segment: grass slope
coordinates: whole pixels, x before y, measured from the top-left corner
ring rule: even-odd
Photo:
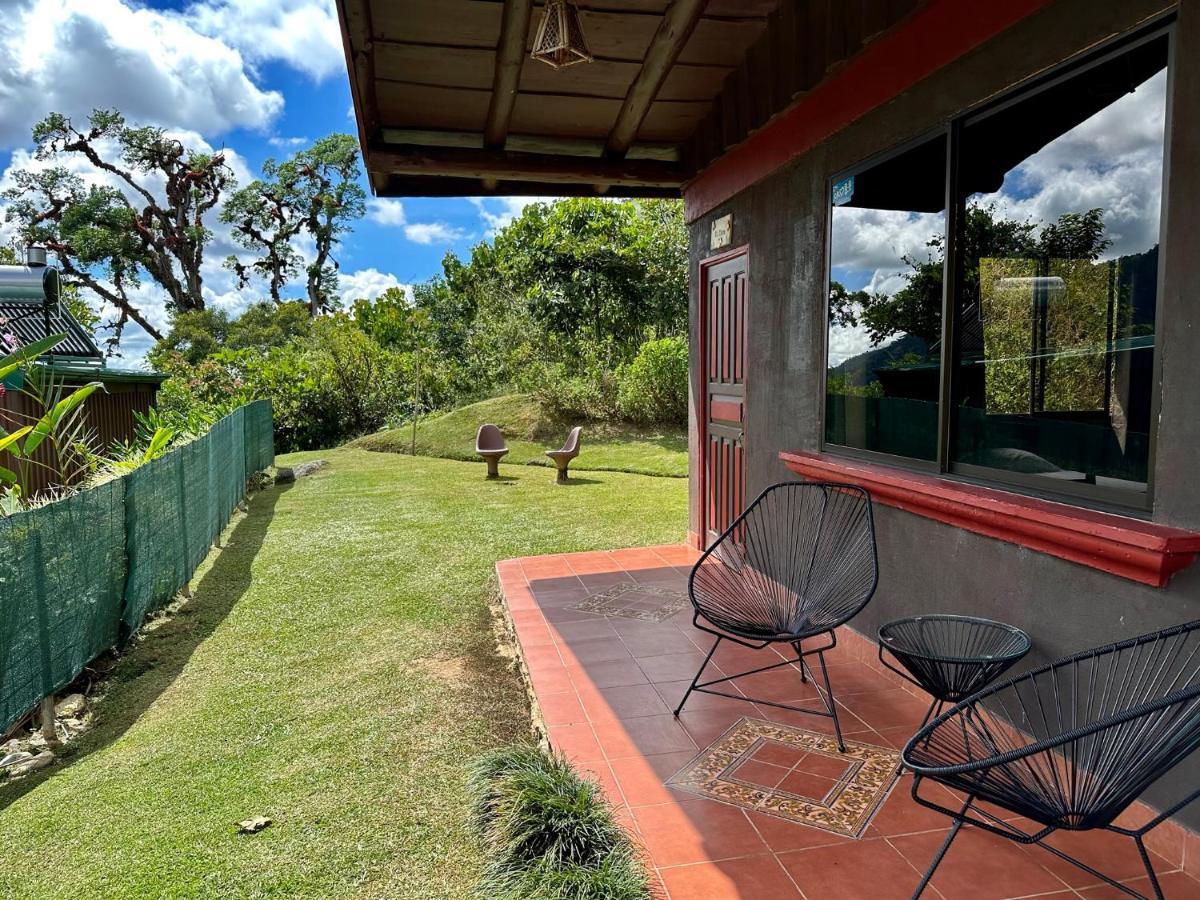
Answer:
[[[681,540],[685,529],[686,482],[607,472],[562,488],[540,471],[510,469],[508,480],[485,482],[480,467],[443,460],[343,450],[281,459],[326,457],[332,466],[294,485],[261,492],[198,574],[193,600],[150,632],[121,660],[95,725],[62,764],[0,790],[0,897],[365,897],[462,898],[470,895],[480,864],[468,832],[467,762],[479,752],[528,735],[528,714],[520,684],[497,655],[485,600],[495,559],[521,555]],[[235,822],[256,815],[270,816],[275,824],[255,836],[236,836]]]
[[[469,405],[424,421],[418,424],[416,454],[452,459],[479,461],[474,451],[476,433],[481,423],[490,422],[504,430],[510,452],[503,461],[511,465],[553,465],[544,455],[545,449],[561,447],[570,429],[570,424],[554,425],[541,421],[536,404],[527,395],[510,395]],[[630,424],[584,424],[580,455],[572,464],[572,470],[611,471],[682,477],[687,476],[687,435],[683,428],[639,428]],[[366,436],[355,441],[351,446],[367,450],[408,454],[411,448],[411,428],[403,427]]]

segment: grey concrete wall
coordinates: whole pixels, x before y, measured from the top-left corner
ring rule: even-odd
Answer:
[[[1061,0],[845,129],[802,157],[693,224],[691,231],[693,278],[709,249],[710,220],[731,212],[734,218],[734,244],[750,244],[746,445],[748,496],[773,482],[795,478],[776,456],[781,449],[819,450],[823,398],[827,207],[827,179],[838,171],[943,124],[957,114],[1096,43],[1124,32],[1173,5],[1159,0]],[[1029,632],[1036,645],[1024,668],[1088,647],[1200,617],[1200,563],[1180,574],[1164,589],[1156,589],[890,508],[876,507],[882,581],[875,599],[851,625],[872,638],[879,624],[904,615],[940,611],[983,615],[1016,624]],[[1155,521],[1200,529],[1200,375],[1200,328],[1195,327],[1200,300],[1200,196],[1195,184],[1200,168],[1200,0],[1184,0],[1179,16],[1172,85],[1172,139],[1169,149],[1169,197],[1164,238],[1164,270],[1158,333],[1164,384],[1155,471]],[[1146,797],[1158,807],[1200,782],[1199,753]],[[1179,818],[1200,829],[1199,802]],[[698,359],[693,358],[694,395],[700,392]],[[693,529],[697,528],[700,498],[693,494]],[[692,347],[699,346],[694,305]]]

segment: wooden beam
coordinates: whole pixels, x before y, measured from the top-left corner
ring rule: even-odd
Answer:
[[[639,73],[632,83],[606,142],[605,153],[609,158],[620,158],[626,154],[636,139],[639,130],[672,67],[675,63],[703,14],[707,0],[672,0],[647,50]]]
[[[489,149],[503,149],[506,139],[518,89],[525,53],[532,11],[532,0],[505,0],[499,41],[497,45],[491,99],[484,132],[484,145]]]
[[[595,189],[592,184],[553,183],[529,178],[499,181],[492,187],[477,179],[449,176],[417,175],[388,175],[382,172],[372,172],[372,176],[381,178],[381,185],[376,194],[382,197],[454,197],[497,196],[561,197],[596,196]],[[680,189],[675,187],[615,186],[609,189],[607,196],[625,198],[657,197],[679,199]]]
[[[509,132],[504,149],[517,152],[596,158],[603,154],[604,140],[585,138],[563,138]],[[381,129],[381,143],[441,147],[455,147],[471,149],[484,149],[483,137],[477,132],[441,131],[425,129],[386,128]],[[681,156],[679,145],[643,142],[636,145],[625,158],[632,159],[651,159],[677,163]]]
[[[336,0],[354,107],[358,126],[360,145],[365,150],[368,142],[377,138],[380,125],[375,83],[373,30],[368,0]]]
[[[617,160],[502,151],[474,150],[463,148],[376,144],[368,152],[368,166],[372,171],[395,175],[449,176],[487,181],[535,181],[540,183],[604,185],[612,187],[634,187],[678,189],[686,178],[685,172],[675,164],[651,160]]]

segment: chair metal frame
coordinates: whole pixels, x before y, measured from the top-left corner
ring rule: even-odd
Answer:
[[[1092,722],[984,759],[950,765],[936,766],[911,760],[919,745],[927,751],[935,732],[957,717],[965,717],[960,725],[967,743],[965,719],[973,715],[976,706],[992,695],[1033,682],[1038,676],[1111,654],[1200,629],[1200,620],[1079,653],[999,683],[966,699],[933,720],[912,737],[902,752],[903,764],[914,772],[911,795],[918,804],[952,818],[953,824],[913,894],[915,900],[922,895],[964,823],[1024,845],[1036,844],[1130,897],[1148,900],[1145,896],[1044,841],[1057,831],[1105,830],[1134,840],[1155,897],[1162,900],[1162,889],[1143,839],[1148,833],[1200,797],[1200,789],[1191,792],[1137,828],[1123,827],[1113,821],[1136,800],[1136,795],[1115,812],[1111,808],[1092,815],[1098,821],[1074,827],[1047,823],[1029,815],[1031,809],[1018,809],[995,796],[984,796],[988,802],[1028,818],[1043,827],[1028,833],[977,805],[980,796],[954,780],[954,776],[982,772],[1044,753],[1060,753],[1062,760],[1074,759],[1074,746],[1077,741],[1141,720],[1146,722],[1176,706],[1192,704],[1184,721],[1191,732],[1186,741],[1170,748],[1169,758],[1129,787],[1139,786],[1138,795],[1200,747],[1200,730],[1195,729],[1200,713],[1200,681]],[[965,792],[967,798],[958,810],[951,809],[920,795],[921,785],[927,779]],[[1110,749],[1102,761],[1110,763],[1126,752],[1137,749],[1137,738],[1148,725],[1124,736],[1125,745]],[[1160,672],[1139,672],[1137,677],[1155,683]],[[1187,661],[1200,657],[1194,647]],[[1052,701],[1056,707],[1061,702],[1056,690]],[[1087,820],[1086,811],[1075,813]]]
[[[678,717],[692,693],[703,693],[804,714],[816,715],[832,719],[839,751],[846,751],[824,654],[837,646],[836,629],[858,614],[872,598],[878,586],[879,567],[871,497],[867,490],[858,485],[832,482],[782,482],[765,488],[705,551],[693,567],[688,581],[688,594],[694,608],[693,623],[696,628],[714,637],[714,642],[673,714]],[[871,563],[874,569],[870,587],[854,608],[831,623],[797,633],[767,637],[734,627],[712,623],[696,600],[695,579],[706,561],[715,555],[720,559],[721,549],[730,541],[735,541],[745,521],[773,491],[799,489],[846,492],[860,496],[864,503],[867,528],[871,539]],[[801,683],[811,680],[821,702],[821,708],[804,707],[712,689],[740,678],[798,664]],[[789,644],[796,658],[783,658],[778,662],[704,682],[700,680],[723,640],[754,650],[762,650],[777,644]],[[800,645],[802,641],[825,635],[827,642],[818,647],[805,649]],[[817,680],[806,659],[816,655],[821,671],[821,681]]]

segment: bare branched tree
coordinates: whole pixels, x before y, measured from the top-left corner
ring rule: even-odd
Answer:
[[[116,110],[95,110],[84,129],[77,128],[67,116],[54,112],[33,128],[38,162],[84,159],[96,170],[111,176],[117,185],[89,183],[82,175],[62,165],[31,168],[14,173],[15,186],[3,194],[11,203],[5,217],[17,225],[23,242],[43,245],[56,253],[65,275],[110,303],[118,313],[105,327],[111,331],[110,345],[118,343],[123,329],[131,319],[157,340],[162,338],[135,300],[133,292],[147,277],[164,290],[170,312],[184,312],[204,309],[201,271],[205,246],[212,236],[204,221],[235,181],[222,153],[205,153],[187,148],[160,128],[129,126]]]
[[[232,225],[235,239],[256,257],[247,263],[232,255],[225,264],[236,272],[243,287],[254,273],[265,278],[269,283],[272,299],[278,304],[284,284],[304,270],[310,313],[315,316],[330,307],[337,287],[337,263],[332,254],[341,237],[365,211],[365,192],[358,180],[360,172],[358,143],[351,135],[335,134],[319,140],[280,164],[270,159],[263,165],[263,178],[235,192],[222,211],[222,220]],[[313,239],[315,254],[306,266],[292,240],[303,232]]]

